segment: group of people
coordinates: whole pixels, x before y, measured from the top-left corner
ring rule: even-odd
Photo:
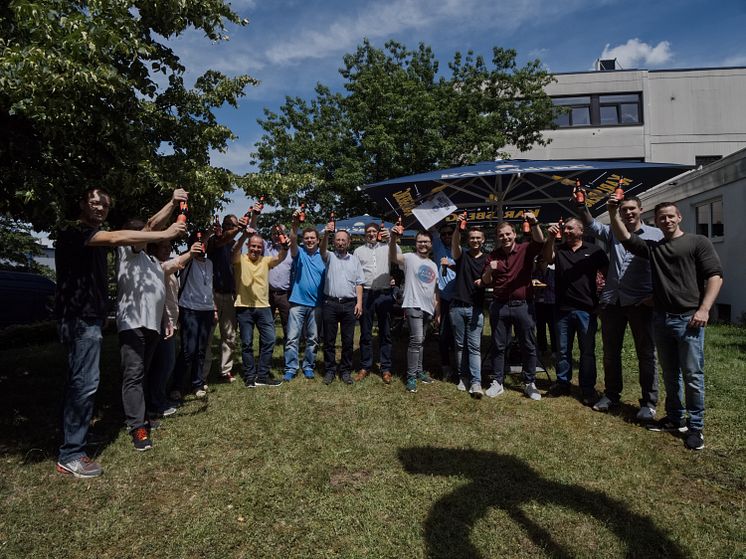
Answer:
[[[136,450],[151,449],[150,426],[154,418],[172,414],[186,392],[206,398],[213,331],[220,330],[220,378],[234,382],[233,355],[239,333],[241,346],[241,378],[248,388],[276,387],[299,376],[311,379],[317,375],[316,354],[323,336],[323,383],[363,381],[373,370],[373,325],[376,320],[381,381],[391,385],[393,376],[391,323],[398,289],[391,276],[397,266],[404,275],[400,305],[409,329],[404,381],[408,393],[433,380],[423,367],[423,343],[431,322],[438,328],[443,375],[474,398],[502,395],[510,340],[514,335],[521,352],[523,393],[533,401],[543,398],[535,383],[537,361],[536,317],[548,324],[556,353],[556,380],[544,395],[557,397],[571,394],[573,342],[577,339],[580,355],[578,376],[582,402],[603,413],[619,405],[622,388],[622,343],[629,324],[637,353],[641,394],[638,418],[652,430],[686,433],[687,448],[703,449],[704,376],[704,328],[722,282],[722,268],[708,239],[681,231],[681,215],[674,204],[659,204],[655,209],[656,229],[642,223],[640,199],[608,200],[610,227],[595,220],[581,203],[576,216],[543,231],[533,213],[526,212],[528,242],[520,242],[512,223],[498,223],[494,251],[484,252],[485,231],[467,225],[464,216],[442,226],[436,236],[425,230],[416,233],[414,252],[402,253],[399,244],[403,226],[365,225],[365,242],[352,252],[350,235],[329,222],[321,233],[303,223],[303,212],[295,211],[290,229],[274,224],[270,239],[264,239],[255,229],[260,206],[240,218],[229,214],[215,231],[191,234],[188,251],[172,259],[172,241],[187,234],[186,223],[172,220],[175,209],[189,197],[182,188],[174,191],[170,201],[147,221],[131,220],[119,231],[101,230],[112,203],[109,193],[96,188],[85,191],[77,221],[58,232],[56,256],[58,279],[57,310],[61,339],[69,351],[69,372],[64,399],[64,437],[56,470],[79,478],[100,476],[102,467],[84,453],[99,377],[101,332],[107,313],[107,252],[117,248],[117,315],[122,371],[122,398],[127,427]],[[483,383],[482,333],[488,288],[493,299],[489,307],[491,380]],[[283,330],[284,368],[280,379],[271,374],[277,312]],[[598,313],[601,319],[605,392],[597,395],[595,344]],[[656,350],[666,388],[666,417],[655,422],[658,394]],[[360,323],[360,367],[352,369],[355,324]],[[609,253],[588,238],[592,235],[604,242]],[[341,331],[341,355],[337,361],[336,340]],[[258,332],[258,354],[254,349],[254,327]],[[182,334],[179,352],[173,334]]]

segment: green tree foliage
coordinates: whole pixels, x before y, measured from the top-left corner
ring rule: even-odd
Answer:
[[[546,144],[540,130],[552,128],[554,109],[543,88],[553,80],[537,59],[519,68],[514,50],[493,48],[491,64],[470,51],[465,57],[457,52],[449,65],[449,75],[440,75],[438,62],[430,47],[421,43],[415,51],[391,40],[383,49],[374,48],[366,39],[355,53],[346,55],[340,72],[344,80],[345,93],[335,93],[322,84],[317,85],[314,99],[287,98],[277,114],[265,108],[265,117],[260,123],[265,132],[257,145],[256,158],[260,172],[251,179],[252,193],[264,189],[269,193],[276,173],[292,178],[276,195],[276,203],[287,205],[303,200],[347,214],[370,210],[369,202],[356,191],[357,186],[393,177],[494,159],[507,144],[526,149],[535,144]]]
[[[0,259],[0,269],[4,270],[40,273],[54,280],[55,275],[52,269],[35,261],[34,257],[43,255],[43,249],[32,235],[29,226],[5,214],[0,214],[0,245],[3,249]]]
[[[132,215],[145,216],[162,205],[172,189],[180,185],[190,190],[197,219],[206,220],[213,207],[237,181],[230,171],[209,166],[209,149],[222,150],[233,136],[230,129],[218,123],[212,110],[225,104],[234,105],[254,79],[245,75],[229,78],[216,71],[206,71],[190,89],[184,83],[185,68],[165,41],[192,27],[203,31],[207,40],[222,41],[225,23],[247,24],[221,0],[13,0],[0,4],[0,162],[0,209],[33,224],[38,229],[48,229],[65,216],[76,216],[78,196],[89,186],[98,185],[111,191],[117,203],[109,219],[114,223]]]

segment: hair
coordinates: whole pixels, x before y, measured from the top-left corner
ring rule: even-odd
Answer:
[[[470,227],[467,233],[469,234],[474,233],[479,233],[481,234],[483,239],[487,238],[486,237],[485,232],[479,227]]]
[[[510,228],[515,233],[515,229],[513,224],[509,222],[505,221],[501,221],[499,222],[498,222],[495,228],[497,232],[501,229],[506,228]]]
[[[662,202],[658,204],[654,207],[654,214],[657,218],[657,216],[660,210],[669,207],[673,207],[676,209],[676,213],[680,216],[680,211],[677,205],[673,202],[667,201],[669,202]]]
[[[122,230],[126,230],[141,231],[146,226],[146,222],[139,218],[130,218],[125,222],[121,228]]]
[[[310,227],[306,227],[301,231],[302,237],[307,233],[312,233],[316,236],[317,240],[319,239],[319,235],[317,230],[315,228],[308,226]]]
[[[580,226],[581,231],[584,231],[584,225],[582,221],[579,218],[575,217],[570,217],[565,221],[565,225],[566,225],[572,222],[577,222]]]
[[[427,237],[431,242],[432,240],[432,233],[426,230],[420,229],[416,234],[416,238],[422,236]]]
[[[226,214],[223,218],[222,222],[223,224],[230,223],[232,224],[232,220],[234,219],[238,220],[237,216],[234,214]]]
[[[368,232],[366,231],[371,228],[375,228],[377,231],[379,227],[379,224],[373,222],[369,222],[371,223],[366,224],[364,230],[364,231]]]
[[[625,195],[625,199],[620,202],[620,205],[624,203],[625,202],[632,201],[636,203],[639,209],[640,207],[641,209],[642,205],[641,200],[636,196],[629,196]]]
[[[335,231],[335,236],[339,233],[343,233],[347,236],[348,240],[351,240],[351,236],[349,232],[349,231],[342,229]]]
[[[104,195],[108,197],[110,201],[110,206],[113,206],[114,201],[112,196],[109,191],[102,187],[90,187],[84,191],[81,197],[81,201],[86,202],[92,197],[95,192],[97,192],[101,195]]]
[[[253,233],[249,238],[248,242],[251,243],[251,241],[255,238],[257,238],[263,243],[264,240],[261,234],[257,233]]]

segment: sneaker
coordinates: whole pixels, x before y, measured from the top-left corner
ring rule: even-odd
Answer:
[[[391,384],[392,378],[392,373],[389,371],[384,371],[382,374],[382,379],[384,383],[388,385]]]
[[[345,384],[350,385],[354,384],[354,381],[350,374],[346,372],[342,374],[341,379]]]
[[[160,414],[161,417],[167,417],[173,415],[178,411],[175,407],[171,406],[161,411]]]
[[[354,378],[354,382],[359,382],[366,378],[369,374],[369,371],[365,369],[360,369],[360,371],[356,374]]]
[[[431,378],[427,372],[423,371],[419,372],[417,376],[418,380],[424,384],[429,384],[433,383],[433,379]]]
[[[704,448],[704,439],[703,434],[701,430],[693,429],[688,430],[688,435],[685,441],[685,445],[687,449],[694,450],[700,450]]]
[[[303,371],[303,374],[306,379],[314,379],[315,377],[314,371],[310,369],[307,369]]]
[[[570,395],[570,385],[566,383],[556,382],[551,385],[546,394],[547,396],[552,397],[557,397],[566,396]]]
[[[489,387],[486,391],[486,395],[491,398],[494,398],[504,393],[504,385],[495,380],[493,380]]]
[[[295,377],[295,373],[291,372],[286,372],[283,376],[282,378],[283,382],[288,382],[292,381]]]
[[[282,381],[271,378],[264,379],[256,379],[255,383],[257,387],[267,386],[268,387],[277,387],[282,385]]]
[[[610,408],[614,407],[618,405],[618,403],[612,401],[605,395],[598,400],[593,404],[592,409],[599,412],[609,412]]]
[[[196,390],[194,394],[195,398],[199,399],[203,399],[207,397],[207,391],[203,388],[204,389],[200,389]]]
[[[657,421],[649,423],[646,427],[648,430],[656,432],[671,432],[686,433],[688,429],[684,422],[675,422],[666,416]]]
[[[459,378],[459,382],[457,386],[457,390],[462,391],[467,391],[467,388],[465,383],[463,379],[461,378]]]
[[[91,478],[100,476],[104,472],[99,464],[86,456],[81,457],[65,463],[57,462],[56,467],[56,471],[64,475],[71,475],[77,478]]]
[[[253,380],[249,381],[246,381],[245,384],[246,388],[256,388],[256,382]]]
[[[324,374],[323,383],[326,385],[330,385],[335,379],[335,374],[331,372],[328,372]]]
[[[638,421],[647,423],[652,422],[655,418],[656,414],[656,410],[649,406],[642,406],[636,415],[636,418]]]
[[[469,392],[473,398],[477,399],[481,399],[483,394],[483,389],[482,391],[481,383],[477,382],[475,382],[471,384],[471,386]]]
[[[220,377],[221,381],[229,383],[235,382],[236,378],[233,374],[229,372],[230,373],[221,374]]]
[[[529,398],[536,401],[541,400],[541,395],[533,382],[524,384],[524,394]]]
[[[152,443],[150,439],[150,435],[148,430],[144,426],[139,428],[135,429],[131,432],[133,443],[135,450],[140,451],[144,451],[148,450],[152,448]]]
[[[417,382],[416,378],[408,378],[406,382],[406,391],[410,393],[416,393],[417,391]]]

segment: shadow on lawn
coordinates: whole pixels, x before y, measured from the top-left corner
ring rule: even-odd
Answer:
[[[567,485],[545,479],[524,462],[514,457],[486,451],[464,450],[429,447],[401,448],[397,454],[406,471],[413,474],[468,477],[472,481],[438,500],[431,508],[424,525],[428,557],[453,559],[483,557],[470,542],[469,535],[476,522],[493,507],[504,510],[526,533],[537,546],[545,549],[549,556],[567,558],[575,556],[579,550],[568,549],[552,537],[550,530],[541,526],[525,513],[525,504],[532,503],[559,506],[594,518],[613,532],[626,547],[626,557],[645,557],[656,556],[674,558],[688,557],[687,553],[654,524],[653,520],[633,512],[623,504],[598,491],[594,491],[575,485]]]

